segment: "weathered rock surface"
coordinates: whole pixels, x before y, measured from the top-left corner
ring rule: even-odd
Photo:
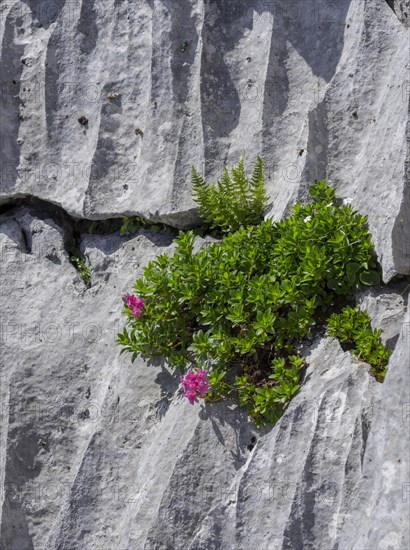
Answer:
[[[366,548],[373,549],[404,549],[410,547],[410,425],[410,315],[408,311],[395,351],[390,360],[388,373],[385,382],[381,387],[375,407],[367,448],[363,463],[363,479],[349,510],[349,519],[346,523],[340,539],[339,550],[346,550]]]
[[[225,162],[236,162],[245,148],[250,159],[260,152],[266,161],[273,216],[280,217],[297,197],[305,194],[306,183],[325,177],[361,211],[369,215],[370,226],[387,281],[397,272],[410,272],[409,188],[404,188],[409,161],[408,141],[409,115],[409,32],[403,22],[407,2],[395,0],[391,10],[386,0],[261,0],[210,2],[189,0],[154,2],[150,0],[114,1],[72,0],[8,0],[0,4],[0,68],[2,76],[1,131],[1,199],[29,194],[60,205],[75,217],[100,218],[136,213],[179,226],[195,219],[189,179],[191,164],[203,169],[208,178],[218,177]]]
[[[229,500],[214,509],[198,534],[192,548],[285,549],[327,549],[352,550],[404,549],[409,547],[410,539],[409,511],[410,507],[410,432],[409,428],[410,376],[410,317],[408,313],[399,335],[396,349],[391,359],[385,383],[381,386],[368,376],[365,365],[343,352],[335,340],[322,340],[307,357],[310,365],[303,388],[280,421],[271,432],[262,437],[247,464],[238,475]],[[380,297],[379,303],[392,298],[389,293]]]
[[[276,550],[334,548],[352,498],[361,476],[361,467],[370,425],[372,407],[379,385],[369,376],[365,366],[356,364],[349,354],[343,352],[335,340],[322,340],[309,355],[310,367],[302,390],[273,430],[260,438],[247,463],[239,472],[231,489],[231,494],[222,506],[215,506],[202,526],[190,548],[234,548],[240,550],[259,548]]]
[[[381,340],[389,349],[394,349],[400,334],[401,328],[403,326],[405,314],[405,308],[407,304],[407,295],[410,285],[405,281],[386,288],[377,289],[371,288],[361,293],[357,297],[357,305],[359,309],[367,312],[371,318],[373,329],[382,329]]]
[[[178,381],[164,366],[147,365],[140,359],[133,366],[113,345],[118,330],[121,298],[150,259],[173,248],[169,235],[144,231],[129,240],[118,236],[83,236],[82,248],[92,265],[92,287],[87,290],[65,251],[70,231],[64,220],[40,219],[33,211],[19,209],[0,218],[1,281],[2,299],[0,372],[1,404],[0,460],[2,496],[0,548],[5,550],[50,549],[62,550],[219,549],[337,549],[405,548],[409,541],[405,519],[408,508],[408,441],[404,432],[408,418],[408,320],[389,325],[392,340],[402,328],[385,385],[380,385],[369,375],[367,366],[342,351],[336,340],[320,339],[307,351],[309,366],[303,387],[279,423],[272,430],[256,430],[232,403],[192,406],[179,400]],[[380,313],[387,303],[386,317],[403,315],[404,306],[398,291],[367,297],[369,314]]]
[[[114,343],[119,327],[121,298],[149,260],[170,247],[170,237],[142,233],[130,241],[119,237],[87,237],[83,242],[85,253],[91,258],[93,286],[88,290],[69,261],[63,245],[63,231],[51,220],[42,221],[25,211],[2,222],[0,232],[2,255],[2,286],[1,427],[2,514],[0,548],[10,550],[54,548],[83,549],[142,548],[150,530],[158,521],[165,492],[169,491],[175,477],[180,476],[186,491],[185,507],[202,497],[203,512],[223,498],[216,489],[229,486],[237,471],[246,462],[252,429],[241,414],[217,407],[207,412],[178,401],[176,392],[180,382],[163,368],[146,366],[141,360],[132,366],[128,358],[120,358]],[[192,531],[199,517],[187,517]],[[199,482],[203,493],[198,497],[196,486]]]
[[[180,399],[178,379],[162,364],[152,365],[120,355],[114,341],[121,324],[121,298],[153,257],[173,250],[171,235],[143,230],[132,238],[109,235],[83,235],[80,246],[92,265],[92,286],[88,289],[68,258],[73,242],[71,217],[98,219],[136,214],[180,227],[198,219],[190,194],[189,168],[199,167],[210,180],[218,177],[224,164],[236,162],[245,148],[249,162],[259,153],[266,161],[267,184],[272,203],[268,216],[281,218],[297,198],[305,199],[308,182],[326,177],[342,197],[367,216],[385,281],[410,272],[410,154],[409,15],[408,0],[229,0],[210,2],[199,0],[6,0],[0,1],[0,204],[31,196],[63,208],[17,208],[0,217],[0,550],[282,550],[407,550],[410,546],[409,522],[410,512],[410,318],[405,316],[409,289],[400,282],[358,295],[358,305],[369,313],[393,353],[384,385],[370,377],[367,366],[343,351],[335,340],[320,338],[306,351],[309,367],[301,391],[274,429],[257,430],[232,402],[192,407]]]
[[[395,13],[405,26],[410,26],[410,0],[386,0]]]

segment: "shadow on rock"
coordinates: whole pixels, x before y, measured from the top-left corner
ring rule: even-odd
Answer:
[[[169,409],[170,404],[178,390],[180,382],[178,376],[168,370],[165,366],[165,359],[156,359],[154,360],[150,359],[147,364],[151,366],[161,367],[161,372],[159,372],[155,380],[155,383],[160,385],[161,393],[161,399],[155,403],[156,414],[159,418],[163,418]]]
[[[225,446],[225,441],[222,433],[219,427],[228,424],[234,431],[236,439],[236,451],[232,450],[230,452],[234,465],[235,469],[238,470],[244,465],[247,459],[247,453],[251,450],[258,439],[270,431],[273,427],[258,428],[249,420],[246,410],[241,408],[232,401],[227,401],[212,403],[205,403],[199,413],[200,420],[210,420],[214,432],[217,439],[221,445]]]
[[[65,5],[66,0],[54,0],[51,2],[48,0],[44,1],[34,0],[22,0],[22,2],[26,4],[30,8],[33,20],[38,22],[38,25],[41,27],[47,28],[57,20],[61,12]]]

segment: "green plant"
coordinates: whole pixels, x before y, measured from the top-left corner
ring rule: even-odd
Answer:
[[[70,258],[71,263],[75,266],[78,271],[83,279],[87,287],[91,287],[91,276],[90,267],[86,262],[86,261],[83,257],[72,255]]]
[[[232,232],[237,230],[242,226],[255,225],[261,222],[268,203],[265,187],[263,160],[258,155],[250,181],[246,175],[244,164],[245,159],[243,155],[237,166],[231,168],[231,173],[225,168],[221,179],[208,186],[203,178],[193,166],[192,171],[192,182],[193,196],[198,205],[201,217],[214,228],[219,228],[226,232]]]
[[[381,342],[380,336],[382,331],[380,329],[372,330],[371,324],[371,320],[367,313],[352,307],[345,307],[340,314],[334,314],[329,318],[327,329],[329,335],[338,339],[343,347],[350,350],[356,356],[371,365],[373,374],[377,380],[382,381],[386,374],[385,368],[388,362],[391,352]]]
[[[266,384],[260,387],[255,386],[247,375],[237,377],[235,381],[235,386],[237,390],[240,404],[242,406],[246,406],[251,416],[257,425],[261,425],[266,422],[270,423],[274,423],[279,419],[283,412],[299,389],[303,370],[305,366],[303,358],[297,355],[291,355],[286,359],[282,357],[272,360],[271,366],[272,374],[267,378],[269,379]]]
[[[141,219],[138,217],[124,217],[123,220],[122,224],[120,228],[120,235],[123,236],[136,233],[140,228],[141,230],[142,224]]]
[[[172,229],[163,224],[157,224],[144,219],[138,216],[134,216],[132,217],[124,217],[119,231],[121,236],[131,235],[137,233],[141,228],[146,227],[153,233],[157,233],[161,231],[168,231]]]
[[[144,302],[144,309],[137,319],[126,306],[127,323],[118,340],[123,352],[131,352],[133,361],[140,353],[149,358],[161,356],[166,358],[171,368],[186,373],[191,367],[206,369],[209,374],[210,388],[206,400],[236,398],[258,424],[276,421],[298,390],[305,365],[295,349],[302,340],[312,335],[316,325],[328,317],[331,309],[348,301],[359,288],[379,281],[378,265],[364,215],[360,215],[349,206],[338,205],[333,191],[323,182],[317,182],[309,189],[313,201],[307,205],[296,204],[291,215],[279,222],[263,221],[257,226],[242,227],[218,242],[193,252],[195,238],[192,231],[181,232],[176,240],[176,248],[173,257],[164,254],[148,264],[141,279],[137,280],[133,290]]]

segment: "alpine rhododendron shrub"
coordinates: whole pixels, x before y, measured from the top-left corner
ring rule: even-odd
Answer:
[[[144,275],[134,286],[135,295],[144,302],[144,309],[137,307],[137,302],[131,301],[125,306],[126,325],[118,340],[123,352],[130,352],[133,360],[140,354],[148,358],[165,357],[171,369],[176,369],[182,377],[184,394],[192,403],[202,396],[208,401],[231,397],[248,409],[250,415],[258,424],[277,420],[299,389],[305,365],[297,350],[302,341],[313,336],[318,325],[322,325],[334,310],[350,303],[356,291],[366,285],[379,284],[379,269],[367,225],[366,218],[336,199],[334,191],[323,182],[317,182],[310,188],[311,202],[307,204],[296,203],[291,215],[278,222],[264,221],[255,226],[241,227],[221,240],[193,252],[195,238],[193,231],[179,232],[173,256],[162,254],[145,268]]]

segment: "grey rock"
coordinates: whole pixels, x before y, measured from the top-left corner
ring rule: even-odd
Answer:
[[[201,500],[202,514],[224,497],[223,489],[230,483],[249,455],[247,447],[255,430],[241,412],[219,405],[205,409],[191,406],[179,398],[179,379],[160,364],[148,366],[141,359],[132,365],[129,359],[120,355],[114,340],[121,327],[121,296],[128,291],[146,264],[161,252],[172,252],[171,235],[143,230],[134,238],[83,236],[82,248],[92,267],[92,286],[88,289],[71,263],[65,249],[63,229],[50,219],[40,220],[28,210],[18,210],[2,218],[0,224],[1,276],[2,294],[0,384],[1,422],[0,434],[1,524],[0,547],[9,550],[52,548],[82,549],[141,548],[161,515],[162,502],[177,480],[186,491],[185,510],[175,507],[175,514],[188,514],[189,532],[180,522],[178,537],[189,537],[199,517],[189,513],[189,502]],[[52,248],[59,262],[47,258]],[[204,463],[198,466],[198,456]],[[197,247],[204,245],[199,238]]]
[[[232,494],[223,506],[216,507],[198,534],[191,548],[235,548],[239,550],[258,548],[265,550],[335,548],[347,513],[361,477],[362,464],[372,417],[373,405],[379,386],[369,375],[366,365],[357,361],[343,351],[334,339],[323,339],[315,345],[308,356],[309,367],[302,390],[293,400],[284,416],[270,432],[260,438],[247,464],[238,474]]]
[[[394,352],[389,363],[389,370],[374,408],[374,415],[363,465],[363,478],[350,508],[347,520],[340,537],[339,550],[347,550],[373,549],[380,550],[408,548],[410,544],[410,527],[409,516],[410,494],[410,427],[410,315],[408,311]]]
[[[407,502],[397,499],[408,484],[408,444],[401,419],[408,419],[408,317],[396,346],[385,385],[378,384],[369,374],[369,367],[342,350],[336,340],[321,337],[305,352],[309,366],[301,390],[274,429],[257,430],[234,403],[203,404],[193,407],[179,398],[179,380],[161,362],[149,365],[140,358],[133,364],[114,347],[115,337],[121,326],[121,296],[128,291],[147,263],[161,252],[173,252],[171,235],[144,230],[132,237],[86,235],[80,244],[91,265],[92,286],[88,289],[71,263],[66,249],[67,229],[51,218],[41,219],[28,209],[17,209],[0,218],[1,283],[2,295],[0,378],[1,419],[0,428],[1,529],[0,547],[8,550],[39,549],[102,550],[184,548],[250,550],[339,548],[389,548],[388,544],[408,544],[405,519]],[[400,318],[404,306],[395,292],[363,297],[369,312],[383,321],[383,310]],[[364,546],[354,546],[354,532]],[[197,248],[208,242],[198,239]]]
[[[410,274],[410,223],[409,15],[408,0],[261,0],[210,2],[187,0],[154,2],[13,0],[0,3],[0,206],[19,200],[34,206],[17,208],[0,215],[0,550],[252,550],[402,550],[409,548],[410,458],[410,324],[407,283],[390,282],[397,273]],[[71,217],[93,219],[138,215],[178,227],[199,221],[190,191],[190,169],[193,164],[211,181],[220,175],[223,165],[237,162],[244,149],[250,164],[258,153],[264,156],[271,207],[266,216],[281,219],[297,199],[306,200],[309,183],[326,177],[341,197],[367,217],[387,287],[360,293],[357,302],[383,330],[383,340],[394,351],[383,386],[371,377],[369,367],[341,349],[337,341],[322,336],[304,350],[309,366],[301,390],[273,429],[256,429],[234,402],[190,405],[180,398],[178,377],[161,361],[149,364],[139,357],[133,365],[114,344],[122,325],[121,300],[151,259],[174,250],[171,234],[143,229],[135,236],[83,235],[79,247],[91,265],[91,285],[89,289],[69,259],[75,245]],[[214,241],[197,238],[196,250]]]
[[[294,1],[283,0],[212,3],[200,1],[112,3],[17,0],[0,4],[0,20],[2,89],[0,142],[1,166],[0,199],[4,201],[17,196],[34,196],[62,206],[70,215],[92,219],[135,214],[179,226],[198,220],[190,192],[190,169],[193,164],[211,180],[220,175],[224,163],[236,163],[245,148],[250,162],[259,152],[265,157],[272,210],[267,215],[280,218],[297,198],[306,196],[306,186],[316,178],[327,178],[342,197],[351,199],[355,207],[367,215],[386,281],[398,273],[410,273],[408,174],[409,69],[408,32],[385,0]],[[404,17],[407,2],[395,0],[393,7]]]
[[[406,27],[410,27],[410,0],[387,0],[387,2],[396,14],[399,19]]]
[[[357,305],[359,309],[367,312],[372,320],[372,329],[382,329],[381,340],[389,349],[394,349],[398,339],[404,322],[405,310],[410,284],[405,281],[392,285],[388,288],[375,289],[371,288],[361,293],[357,296]]]

